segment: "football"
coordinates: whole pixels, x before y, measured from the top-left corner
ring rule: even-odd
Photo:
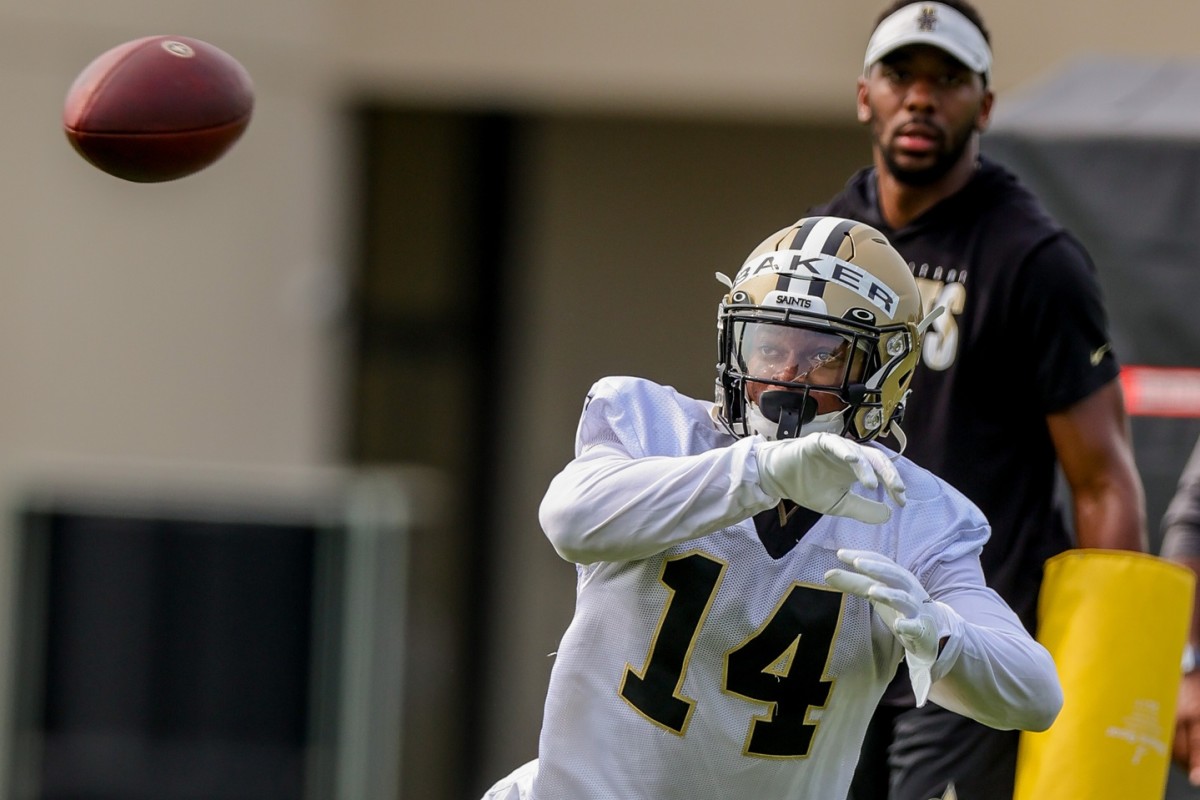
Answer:
[[[129,181],[144,183],[170,181],[190,175],[214,163],[233,146],[249,125],[254,105],[253,83],[247,71],[236,59],[211,44],[193,38],[161,35],[141,38],[121,44],[101,54],[83,69],[68,90],[62,122],[70,144],[86,160],[104,172]]]

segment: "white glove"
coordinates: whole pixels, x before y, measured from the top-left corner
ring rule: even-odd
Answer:
[[[873,491],[882,482],[887,492],[899,506],[905,503],[904,484],[896,468],[883,452],[830,433],[817,433],[797,438],[765,443],[758,449],[759,484],[768,495],[792,500],[802,506],[821,513],[850,517],[870,524],[878,524],[890,519],[891,511],[886,504],[849,492],[856,482]]]
[[[868,551],[842,549],[837,552],[838,558],[855,570],[831,569],[825,575],[826,582],[836,589],[868,599],[904,649],[917,707],[924,706],[932,683],[931,670],[940,652],[942,635],[947,635],[958,627],[954,624],[957,613],[944,604],[933,600],[912,573],[884,555]]]

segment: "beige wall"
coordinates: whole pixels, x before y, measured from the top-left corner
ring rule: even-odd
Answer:
[[[339,175],[343,151],[328,76],[302,58],[304,32],[297,24],[290,42],[271,41],[281,33],[263,23],[259,36],[239,25],[204,23],[200,14],[168,16],[130,2],[125,24],[115,24],[111,7],[90,26],[45,2],[24,13],[0,12],[0,89],[6,100],[5,148],[0,149],[0,230],[0,355],[5,389],[0,394],[0,451],[9,458],[29,449],[145,457],[280,463],[324,461],[336,452],[337,395],[331,388],[338,357],[337,307],[328,289],[342,282],[343,190]],[[184,181],[146,186],[119,181],[90,167],[69,148],[60,128],[62,100],[75,73],[104,48],[149,32],[182,30],[223,46],[246,64],[255,79],[259,102],[249,131],[221,163]],[[297,22],[319,9],[279,3],[280,16]]]
[[[778,0],[615,0],[606,3],[542,0],[517,0],[513,2],[346,0],[338,6],[336,49],[344,73],[387,93],[473,100],[497,98],[532,107],[594,107],[786,116],[844,118],[852,111],[850,91],[874,17],[886,3],[860,0],[782,2]],[[1055,0],[1048,2],[983,0],[979,5],[991,29],[996,58],[995,85],[1002,91],[1024,84],[1071,56],[1094,51],[1191,57],[1199,53],[1193,32],[1200,23],[1200,4],[1177,0],[1107,6],[1086,0]]]
[[[297,2],[59,2],[0,3],[0,105],[4,110],[0,170],[0,497],[8,501],[30,482],[53,486],[59,470],[30,467],[58,457],[293,467],[331,462],[340,448],[343,343],[336,290],[343,280],[345,223],[342,123],[334,109],[331,78],[319,58],[322,4]],[[243,139],[220,164],[185,180],[156,186],[126,183],[93,169],[72,151],[61,130],[62,100],[76,73],[101,52],[128,39],[166,31],[215,42],[242,60],[256,80],[257,115]],[[14,585],[13,539],[0,535],[0,610],[7,608]],[[0,716],[9,710],[12,658],[0,658]],[[0,785],[5,786],[9,729],[0,724]],[[10,617],[0,612],[0,641],[10,654]]]
[[[178,3],[116,1],[99,6],[52,0],[17,5],[11,1],[0,13],[0,95],[8,112],[0,163],[6,191],[0,194],[0,359],[6,391],[0,392],[0,451],[7,457],[43,449],[129,456],[291,463],[335,459],[340,439],[340,298],[349,243],[347,153],[340,101],[375,92],[403,102],[507,103],[550,110],[752,112],[796,122],[817,117],[849,120],[851,86],[873,4],[858,0],[836,4],[765,2],[479,3],[370,0]],[[241,58],[256,79],[259,103],[249,132],[222,163],[183,182],[152,186],[126,184],[89,168],[66,145],[58,126],[62,97],[74,74],[100,50],[135,36],[168,30],[209,39]],[[1198,50],[1191,32],[1200,26],[1200,4],[1163,2],[1105,10],[1077,0],[1050,4],[998,2],[986,8],[997,45],[997,85],[1002,93],[1075,53],[1099,49],[1189,55]]]
[[[169,3],[128,0],[97,5],[48,0],[18,5],[11,0],[0,12],[0,95],[8,112],[0,163],[6,191],[0,194],[0,361],[6,389],[0,393],[0,451],[5,459],[40,450],[237,462],[304,463],[336,459],[341,439],[341,300],[351,227],[341,100],[373,93],[404,102],[503,103],[552,111],[597,110],[749,114],[788,121],[849,120],[851,87],[873,3],[725,2],[516,3],[386,2],[379,0]],[[128,185],[89,168],[67,147],[58,127],[62,98],[74,74],[102,49],[135,36],[170,31],[210,39],[242,59],[256,79],[259,106],[247,135],[219,165],[182,182],[153,186]],[[1187,55],[1198,49],[1190,32],[1200,26],[1200,4],[1164,2],[1099,11],[1095,5],[1077,0],[1048,4],[1008,2],[987,6],[999,60],[995,79],[1002,94],[1074,53],[1100,49]]]

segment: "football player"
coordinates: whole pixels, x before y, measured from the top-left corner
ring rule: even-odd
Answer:
[[[901,658],[907,660],[916,695],[995,727],[1040,730],[1052,723],[1063,701],[1053,662],[1004,602],[984,582],[978,556],[990,530],[978,509],[946,483],[875,441],[899,426],[925,326],[916,284],[905,262],[877,230],[852,220],[807,218],[765,239],[731,280],[718,310],[719,358],[715,403],[694,399],[646,379],[605,377],[589,391],[577,432],[575,458],[552,480],[539,512],[544,531],[561,557],[578,564],[577,609],[557,651],[545,705],[538,757],[492,787],[488,800],[693,800],[736,797],[835,800],[846,796],[866,726]]]

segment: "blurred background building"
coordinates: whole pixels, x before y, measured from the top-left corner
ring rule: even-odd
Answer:
[[[732,272],[757,242],[836,190],[869,156],[868,138],[854,121],[854,81],[879,3],[675,0],[428,2],[365,0],[109,0],[103,3],[0,0],[0,97],[6,110],[0,170],[0,489],[6,502],[0,570],[0,795],[16,798],[474,799],[494,779],[535,754],[542,698],[558,637],[573,610],[574,572],[542,539],[535,512],[547,481],[571,456],[575,422],[589,384],[603,374],[642,374],[703,398],[712,394],[718,271]],[[981,2],[994,42],[997,129],[983,140],[1030,181],[1094,251],[1112,308],[1122,360],[1155,366],[1200,365],[1200,328],[1188,303],[1196,293],[1197,163],[1200,4],[1151,0],[1138,4]],[[192,177],[162,185],[131,185],[92,169],[70,149],[59,127],[63,98],[75,74],[100,52],[129,39],[165,32],[208,40],[240,60],[255,79],[258,106],[247,134],[221,162]],[[1156,525],[1200,425],[1189,416],[1134,419],[1152,526]]]

